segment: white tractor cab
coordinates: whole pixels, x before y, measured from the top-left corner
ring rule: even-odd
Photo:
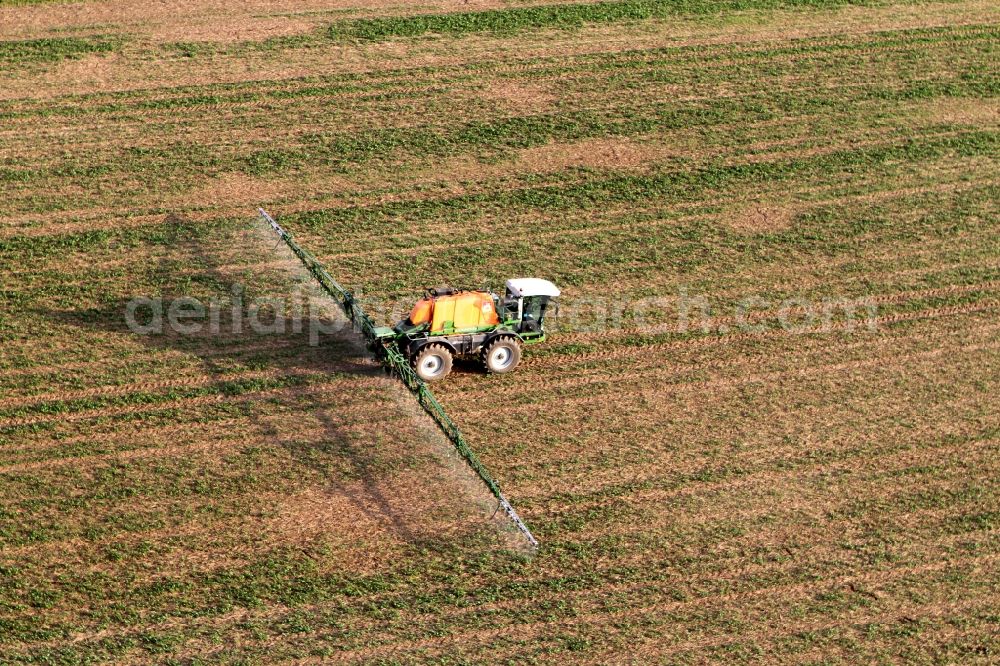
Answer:
[[[552,299],[560,296],[560,290],[550,281],[538,278],[516,278],[507,280],[505,286],[505,293],[501,301],[501,320],[510,324],[522,338],[532,338],[544,336],[543,322],[546,311]]]

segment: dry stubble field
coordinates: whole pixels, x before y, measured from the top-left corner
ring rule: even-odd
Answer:
[[[827,662],[990,663],[998,659],[998,435],[1000,248],[998,205],[1000,7],[989,1],[706,0],[573,3],[432,0],[415,7],[387,0],[95,2],[0,2],[0,607],[0,662],[13,664],[410,662],[473,663]],[[458,371],[437,393],[543,544],[532,558],[516,548],[478,485],[404,389],[373,366],[350,334],[333,335],[314,348],[305,332],[258,336],[225,325],[223,334],[135,336],[124,327],[124,303],[136,295],[282,296],[299,277],[250,226],[256,204],[263,204],[368,302],[412,297],[441,280],[480,285],[523,274],[550,277],[564,288],[566,313],[608,297],[612,314],[560,317],[560,331],[508,378]],[[782,299],[859,298],[876,309],[875,330],[836,318],[826,332],[786,333],[774,317]],[[668,307],[651,332],[625,314],[612,327],[617,302],[682,292],[705,296],[715,309],[707,329],[674,330]],[[734,304],[748,295],[766,299],[750,332],[732,329]]]

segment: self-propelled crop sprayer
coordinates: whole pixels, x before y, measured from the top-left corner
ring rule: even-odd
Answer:
[[[417,375],[425,381],[438,381],[450,373],[454,355],[479,356],[487,372],[501,374],[514,370],[520,362],[522,345],[540,342],[545,340],[544,317],[551,300],[561,293],[552,282],[536,278],[508,279],[503,297],[488,291],[476,290],[458,290],[447,287],[428,289],[425,296],[416,303],[408,317],[392,328],[375,328],[376,340],[384,346],[396,346],[410,361]]]
[[[416,394],[421,405],[431,415],[499,502],[500,506],[533,546],[538,543],[488,472],[465,441],[459,430],[425,383],[442,379],[450,373],[454,356],[479,356],[487,372],[501,374],[514,370],[520,362],[522,345],[545,341],[544,318],[552,300],[561,294],[552,282],[536,278],[508,279],[503,297],[485,290],[428,289],[406,318],[392,327],[376,326],[349,290],[342,287],[318,260],[305,250],[264,209],[258,209],[261,216],[300,260],[327,294],[337,302],[347,317],[365,338],[369,349]]]

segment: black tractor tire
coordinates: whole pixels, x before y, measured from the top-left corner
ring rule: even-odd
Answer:
[[[428,344],[420,349],[412,361],[413,369],[420,378],[426,382],[434,382],[443,379],[451,372],[453,364],[453,357],[449,349],[440,344]]]
[[[515,337],[501,337],[489,343],[484,349],[482,359],[488,373],[502,374],[511,372],[517,367],[521,359],[521,344]]]

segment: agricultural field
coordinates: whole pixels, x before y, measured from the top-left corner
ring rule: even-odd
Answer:
[[[993,0],[425,0],[0,1],[0,664],[622,663],[996,663],[1000,658],[1000,122],[1000,5]],[[386,325],[433,284],[501,287],[508,277],[538,276],[558,283],[564,293],[549,341],[529,348],[517,373],[493,377],[466,363],[433,391],[541,543],[529,549],[404,384],[384,373],[296,263],[254,219],[257,205],[265,207]],[[134,333],[125,314],[136,297],[219,303],[216,329]],[[301,327],[250,330],[246,304],[271,298],[271,316],[303,304],[312,318]]]

